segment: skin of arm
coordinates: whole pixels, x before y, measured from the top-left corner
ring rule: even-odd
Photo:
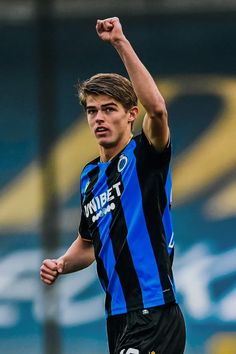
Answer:
[[[65,274],[74,272],[85,268],[92,264],[95,259],[94,250],[93,244],[89,241],[83,240],[79,234],[78,236],[68,249],[65,254],[57,259],[46,259],[44,260],[40,269],[40,276],[42,281],[46,284],[50,285],[54,283],[57,278],[59,274]]]
[[[168,114],[167,113],[165,102],[152,77],[138,57],[130,43],[123,33],[122,27],[118,18],[114,17],[103,20],[98,20],[96,26],[97,34],[103,41],[108,42],[115,48],[124,64],[137,96],[146,111],[146,112],[143,122],[143,129],[151,144],[158,150],[163,150],[166,146],[169,140]]]

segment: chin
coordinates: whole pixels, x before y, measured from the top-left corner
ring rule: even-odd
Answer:
[[[110,148],[115,146],[116,144],[116,142],[108,140],[109,139],[97,139],[99,145],[104,148]]]

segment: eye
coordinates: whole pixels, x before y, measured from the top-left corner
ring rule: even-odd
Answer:
[[[106,107],[105,110],[106,113],[109,113],[114,111],[116,110],[112,107]]]
[[[96,110],[94,109],[89,108],[88,110],[87,108],[87,114],[90,115],[94,115],[96,112]]]

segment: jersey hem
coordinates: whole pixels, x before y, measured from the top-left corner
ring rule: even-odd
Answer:
[[[114,316],[123,315],[124,315],[133,311],[148,309],[156,307],[162,307],[160,306],[171,304],[171,303],[178,304],[178,302],[176,298],[174,298],[170,300],[165,302],[163,301],[159,302],[153,301],[155,302],[150,302],[147,304],[141,304],[133,307],[128,310],[125,308],[112,310],[112,312],[106,312],[106,318]]]

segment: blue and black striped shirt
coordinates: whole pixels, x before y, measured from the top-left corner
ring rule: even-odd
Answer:
[[[143,132],[131,140],[123,150],[109,162],[101,163],[99,157],[86,165],[81,175],[81,195],[82,211],[79,231],[82,237],[93,242],[96,258],[98,275],[106,294],[106,309],[107,315],[121,314],[133,310],[153,307],[176,301],[175,287],[172,272],[172,261],[174,244],[170,211],[171,205],[171,194],[172,188],[171,184],[170,165],[171,149],[170,145],[160,154],[152,147]]]

